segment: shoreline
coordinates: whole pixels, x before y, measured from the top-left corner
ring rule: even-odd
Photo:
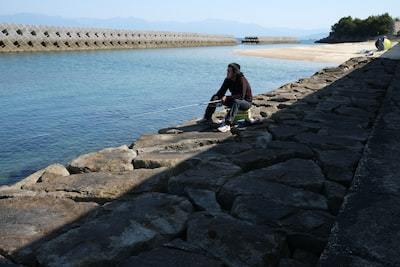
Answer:
[[[240,55],[270,58],[277,59],[293,60],[308,61],[328,63],[335,63],[340,64],[354,57],[366,56],[368,51],[373,52],[373,55],[369,56],[375,58],[380,56],[387,51],[377,51],[373,41],[367,41],[369,42],[353,43],[331,44],[322,44],[303,46],[299,46],[284,48],[258,49],[241,50],[243,51],[236,50],[235,53]],[[397,43],[393,43],[394,47]]]
[[[5,215],[0,222],[0,229],[6,229],[0,241],[0,263],[52,266],[67,265],[117,265],[134,266],[145,263],[162,263],[166,266],[189,266],[195,259],[200,266],[240,266],[244,263],[253,266],[306,263],[314,266],[320,259],[326,263],[344,261],[342,254],[344,249],[336,251],[337,242],[348,242],[357,255],[361,255],[357,240],[362,239],[368,246],[362,263],[369,263],[371,255],[378,255],[380,262],[388,263],[395,258],[398,241],[395,234],[382,236],[375,222],[383,219],[384,230],[394,234],[400,229],[389,220],[399,211],[398,198],[393,195],[392,179],[398,171],[397,160],[399,124],[386,118],[397,118],[400,112],[395,106],[399,87],[400,61],[359,57],[347,61],[336,67],[323,69],[310,76],[282,86],[270,92],[254,96],[252,114],[261,121],[235,133],[215,133],[213,126],[192,121],[170,128],[160,129],[157,133],[141,135],[131,146],[114,147],[79,156],[66,166],[54,164],[33,174],[12,186],[0,186],[0,213]],[[358,194],[357,185],[361,182],[376,188],[370,181],[377,183],[388,202],[381,201],[381,196],[370,198],[377,192]],[[382,182],[366,178],[376,178],[376,173],[367,174],[369,164],[376,164],[385,175],[392,171]],[[359,211],[368,211],[371,207],[375,210],[364,217],[356,217]],[[353,227],[362,224],[368,231],[368,236]],[[377,248],[375,244],[377,236],[383,245]],[[365,209],[358,208],[357,203],[367,203]],[[351,234],[351,239],[333,237]],[[385,167],[388,159],[392,165],[390,171]],[[340,216],[344,209],[349,216]],[[359,171],[358,165],[367,170]],[[365,191],[367,187],[358,187]]]

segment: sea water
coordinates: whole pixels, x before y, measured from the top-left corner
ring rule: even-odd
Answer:
[[[181,122],[203,115],[204,106],[197,106],[145,115],[144,113],[208,101],[211,96],[219,89],[226,74],[226,65],[232,62],[237,62],[250,83],[254,94],[264,93],[275,89],[281,85],[310,75],[329,64],[322,63],[280,60],[236,55],[235,50],[245,49],[268,48],[287,45],[265,45],[263,46],[240,46],[184,48],[99,51],[70,52],[24,53],[4,54],[0,55],[0,185],[13,183],[34,172],[53,163],[65,164],[79,155],[104,148],[130,144],[143,133],[154,133],[161,128],[176,125]]]

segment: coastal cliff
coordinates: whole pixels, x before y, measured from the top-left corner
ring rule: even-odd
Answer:
[[[399,119],[400,61],[387,59],[358,57],[351,59],[337,67],[324,69],[307,78],[285,85],[271,92],[255,96],[251,113],[259,122],[227,134],[214,131],[217,124],[199,124],[194,121],[142,136],[130,145],[107,149],[80,156],[65,166],[55,164],[35,173],[12,186],[0,186],[0,263],[15,266],[19,264],[29,266],[313,266],[331,266],[345,264],[357,266],[378,265],[394,266],[400,264],[397,256],[399,224],[399,182],[394,175],[400,171],[397,162],[399,151]]]

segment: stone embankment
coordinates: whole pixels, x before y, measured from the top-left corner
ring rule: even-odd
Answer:
[[[228,133],[214,132],[215,125],[197,124],[194,120],[179,126],[160,130],[158,134],[144,135],[129,146],[108,149],[80,156],[65,167],[56,164],[39,171],[13,186],[3,186],[0,190],[0,264],[11,266],[293,266],[400,266],[398,256],[400,225],[399,171],[400,109],[400,62],[388,59],[354,58],[335,68],[324,69],[310,77],[283,86],[272,92],[255,96],[252,113],[259,119],[259,123]]]
[[[91,50],[110,49],[156,48],[177,47],[214,46],[221,45],[234,45],[237,43],[233,36],[174,32],[139,31],[89,28],[74,28],[43,26],[8,24],[0,24],[0,53],[5,52],[22,52],[45,51]]]

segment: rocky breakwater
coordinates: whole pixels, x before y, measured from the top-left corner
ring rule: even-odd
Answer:
[[[80,156],[67,166],[53,165],[41,170],[12,186],[3,186],[0,190],[0,263],[9,266],[239,266],[311,266],[318,264],[320,256],[326,246],[343,200],[352,184],[357,169],[377,120],[380,116],[382,104],[393,81],[399,80],[399,62],[386,59],[354,58],[335,68],[324,69],[310,77],[282,86],[275,91],[255,96],[252,114],[259,119],[259,123],[228,133],[216,133],[214,124],[197,124],[194,120],[178,126],[160,130],[158,134],[143,135],[131,145],[108,149]],[[388,125],[393,118],[397,126],[398,117],[386,117]],[[353,226],[354,235],[359,230]]]
[[[56,51],[73,51],[88,50],[154,48],[179,47],[214,46],[223,45],[236,45],[236,41],[233,36],[190,33],[172,32],[141,31],[95,28],[61,27],[43,26],[19,24],[4,24],[0,23],[0,53],[21,52]]]

